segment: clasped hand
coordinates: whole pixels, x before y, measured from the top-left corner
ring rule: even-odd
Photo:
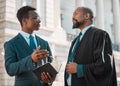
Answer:
[[[77,73],[77,64],[75,62],[71,62],[67,64],[66,67],[66,72],[68,72],[70,74]]]
[[[36,49],[36,51],[35,49],[31,56],[32,57],[32,61],[35,62],[37,62],[45,58],[49,57],[49,51],[45,50],[47,49],[41,50],[40,51],[40,47],[39,45]]]

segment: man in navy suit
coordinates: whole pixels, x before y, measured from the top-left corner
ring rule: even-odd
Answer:
[[[51,84],[47,84],[51,82],[51,77],[49,73],[48,73],[42,72],[44,73],[40,74],[41,80],[39,80],[35,74],[33,72],[34,69],[41,65],[45,63],[53,61],[51,56],[52,56],[50,48],[48,42],[34,34],[33,31],[35,30],[39,30],[41,20],[40,22],[40,20],[38,15],[35,11],[36,9],[32,7],[28,6],[23,6],[25,7],[20,8],[17,13],[17,17],[21,25],[22,29],[22,31],[16,36],[10,40],[8,41],[4,44],[5,54],[5,66],[7,73],[11,76],[15,76],[15,82],[14,86],[48,86]]]

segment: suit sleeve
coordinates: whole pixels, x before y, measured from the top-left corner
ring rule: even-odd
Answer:
[[[6,42],[4,45],[5,54],[4,58],[5,56],[5,66],[7,73],[11,76],[13,76],[19,74],[23,72],[32,71],[34,68],[32,61],[31,56],[28,56],[20,60],[17,60],[16,56],[17,57],[16,51],[15,53],[15,49],[12,43],[10,42]]]
[[[77,77],[80,78],[84,76],[83,73],[83,65],[81,64],[77,64]]]
[[[113,58],[112,55],[112,50],[111,41],[108,34],[106,32],[103,32],[99,33],[95,36],[94,41],[95,39],[93,46],[94,46],[93,49],[93,57],[90,58],[93,58],[93,63],[84,65],[83,69],[84,73],[84,76],[90,86],[107,86],[105,85],[111,86],[110,84],[112,80],[113,74],[114,69],[111,67],[115,64],[111,64],[112,60],[110,59]],[[98,83],[99,81],[99,85]]]

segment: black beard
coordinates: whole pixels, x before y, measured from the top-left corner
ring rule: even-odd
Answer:
[[[74,23],[72,28],[74,29],[78,28],[83,25],[83,22],[80,22],[76,21],[76,23]]]

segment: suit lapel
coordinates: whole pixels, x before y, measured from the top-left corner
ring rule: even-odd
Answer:
[[[20,45],[20,47],[21,47],[28,53],[32,53],[33,51],[32,50],[26,41],[20,33],[17,35],[18,39],[17,40]]]
[[[71,52],[75,42],[77,38],[77,37],[72,41],[71,46],[69,51],[69,55],[70,55]],[[68,57],[69,57],[69,56],[68,56]]]
[[[35,35],[36,40],[37,42],[37,46],[39,46],[40,45],[41,47],[40,41],[39,37]]]
[[[89,41],[85,39],[88,39],[89,36],[88,35],[92,27],[88,29],[85,33],[79,44],[77,49],[75,50],[78,50],[82,43],[88,43],[86,42]],[[86,44],[84,44],[84,45],[85,45]]]
[[[37,45],[37,46],[41,45],[40,46],[41,51],[43,49],[47,49],[44,44],[46,42],[44,41],[40,38],[41,37],[35,36],[36,37]],[[46,59],[48,59],[47,58],[43,59],[44,63],[46,63]],[[39,61],[38,64],[41,64],[41,61]]]
[[[38,46],[40,45],[40,49],[43,49],[43,45],[44,43],[42,42],[45,42],[41,40],[41,38],[35,35],[37,43],[37,47]]]
[[[83,37],[78,45],[77,49],[76,47],[76,53],[80,47],[82,43],[83,42],[87,43],[84,41],[88,41],[85,39],[89,36],[87,36],[89,32],[89,31],[91,28],[88,30],[87,30]],[[70,53],[75,43],[75,40],[76,42],[78,35],[73,41],[71,47],[70,48],[70,52],[68,53]]]
[[[88,56],[91,55],[87,52],[85,51],[89,50],[89,48],[91,47],[90,43],[91,45],[91,40],[90,42],[91,39],[90,38],[91,34],[90,36],[91,32],[92,29],[90,27],[90,29],[86,31],[78,46],[75,53],[75,58],[74,56],[75,60],[73,61],[80,63],[78,62],[85,63],[90,63],[85,61],[87,60],[85,59],[89,59],[85,57],[88,55]],[[90,47],[88,46],[90,45]]]
[[[41,41],[41,39],[37,36],[35,35],[37,43],[37,46],[40,46],[40,49],[42,49],[42,45],[43,41]],[[46,62],[45,61],[45,59],[42,60],[36,63],[40,66],[42,63],[43,65],[42,61]]]

